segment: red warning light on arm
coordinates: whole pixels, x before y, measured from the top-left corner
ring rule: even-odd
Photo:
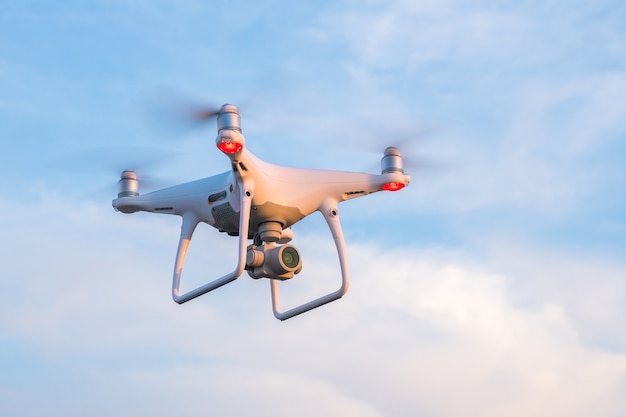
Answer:
[[[217,145],[220,150],[226,154],[234,154],[242,150],[243,146],[243,145],[237,142],[221,142]]]
[[[404,188],[406,186],[402,183],[396,182],[391,182],[384,184],[381,188],[382,190],[387,191],[398,191]]]

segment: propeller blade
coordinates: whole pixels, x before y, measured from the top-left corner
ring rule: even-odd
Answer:
[[[178,158],[181,153],[177,150],[148,146],[113,145],[109,146],[94,147],[65,151],[52,156],[47,160],[46,167],[52,176],[62,181],[79,182],[83,184],[89,184],[89,188],[96,188],[101,191],[111,193],[123,170],[130,169],[137,173],[142,191],[160,188],[171,184],[172,180],[147,174],[147,172],[155,172],[157,167],[163,164],[168,160]]]
[[[195,120],[199,122],[205,121],[213,118],[218,116],[220,112],[219,109],[215,110],[216,109],[206,109],[200,108],[198,109],[191,109],[190,113]]]
[[[220,106],[212,103],[208,103],[199,101],[180,94],[159,92],[150,96],[146,106],[148,113],[149,121],[151,125],[155,122],[159,125],[159,128],[165,128],[169,130],[174,130],[175,134],[193,128],[217,117],[220,113]]]
[[[407,132],[382,131],[374,135],[368,135],[365,140],[360,139],[361,145],[358,147],[369,155],[381,158],[386,148],[390,146],[394,147],[398,149],[402,158],[403,170],[409,174],[416,171],[425,172],[435,172],[447,169],[449,165],[435,158],[424,155],[425,151],[422,149],[427,142],[431,141],[434,134],[438,129],[435,126],[430,128],[424,128],[412,133]],[[369,167],[368,172],[373,172],[380,171],[380,162],[372,163]]]

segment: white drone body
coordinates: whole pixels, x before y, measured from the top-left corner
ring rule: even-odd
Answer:
[[[397,191],[410,183],[410,177],[403,172],[401,156],[395,147],[387,148],[381,162],[382,175],[363,173],[293,168],[270,164],[259,159],[244,147],[245,141],[241,131],[238,111],[234,105],[224,104],[217,115],[218,125],[217,147],[231,160],[231,170],[214,176],[140,195],[136,173],[129,170],[124,171],[118,184],[118,197],[111,202],[115,210],[125,213],[141,211],[182,216],[182,226],[173,275],[172,294],[174,301],[180,304],[202,295],[236,279],[246,270],[253,279],[270,278],[273,313],[280,320],[287,319],[341,298],[349,288],[349,275],[345,244],[339,218],[338,203],[382,190]],[[300,255],[295,247],[288,243],[293,237],[291,226],[318,210],[326,220],[334,240],[338,255],[342,279],[338,289],[309,302],[282,312],[279,305],[279,281],[293,278],[302,268]],[[187,250],[195,228],[201,222],[207,223],[220,231],[239,238],[237,263],[233,271],[186,293],[180,293],[181,276]]]

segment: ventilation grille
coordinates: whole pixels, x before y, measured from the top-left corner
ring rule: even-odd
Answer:
[[[215,227],[222,232],[226,232],[230,235],[237,236],[239,232],[239,214],[234,211],[230,203],[225,203],[212,207],[212,215],[215,222]]]

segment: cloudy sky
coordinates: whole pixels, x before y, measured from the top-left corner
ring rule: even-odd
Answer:
[[[0,297],[0,414],[13,416],[260,415],[287,416],[551,416],[622,416],[626,414],[626,172],[626,8],[621,1],[408,1],[228,2],[164,1],[2,2],[0,18],[0,169],[3,287]],[[170,298],[171,275],[180,226],[178,218],[145,214],[123,215],[110,208],[120,170],[138,164],[157,182],[170,185],[225,172],[229,161],[214,148],[215,125],[181,126],[166,115],[176,97],[213,104],[232,102],[240,106],[248,149],[269,162],[295,166],[376,172],[383,147],[400,142],[413,161],[411,187],[398,193],[381,193],[340,205],[353,285],[344,299],[283,323],[272,316],[268,282],[243,277],[231,284],[179,307]],[[305,264],[302,274],[283,286],[285,308],[335,289],[340,276],[332,241],[318,215],[293,228]],[[188,286],[209,281],[233,269],[236,242],[206,228],[194,235],[185,271]]]

